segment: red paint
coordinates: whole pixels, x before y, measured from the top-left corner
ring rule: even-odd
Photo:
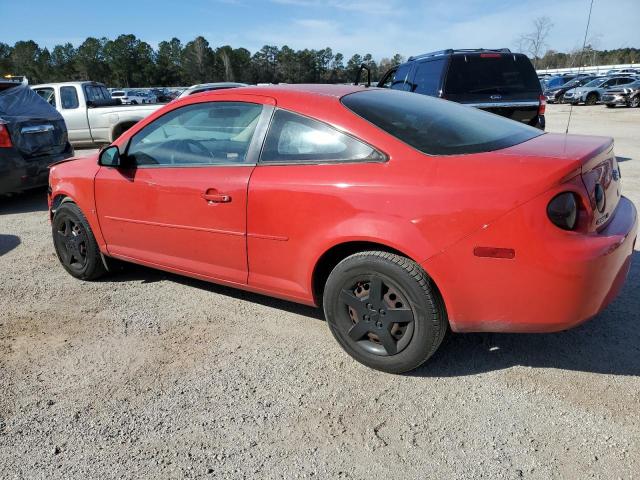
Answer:
[[[576,325],[601,311],[618,292],[627,273],[637,228],[636,212],[631,202],[620,196],[611,172],[617,168],[610,138],[545,134],[527,142],[497,152],[443,157],[423,155],[345,109],[339,97],[363,88],[351,86],[278,86],[234,89],[191,96],[163,107],[114,142],[120,146],[147,124],[164,113],[187,104],[216,100],[257,102],[287,109],[324,121],[376,147],[390,158],[386,163],[355,163],[312,165],[278,165],[119,169],[98,166],[96,157],[56,165],[51,172],[52,199],[61,194],[72,198],[84,210],[104,254],[178,273],[308,304],[317,303],[312,288],[314,271],[324,252],[346,242],[369,242],[399,251],[422,265],[442,294],[452,328],[457,331],[552,331]],[[546,208],[551,198],[564,191],[573,191],[581,201],[577,230],[569,232],[558,229],[547,219]],[[605,187],[606,205],[604,212],[594,211],[592,200],[595,182]],[[476,255],[477,247],[489,247],[491,255]]]

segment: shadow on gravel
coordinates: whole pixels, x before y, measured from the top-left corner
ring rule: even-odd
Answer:
[[[18,246],[21,242],[20,238],[14,235],[0,234],[0,256],[4,255]]]
[[[629,157],[616,156],[616,159],[618,163],[620,163],[632,160],[632,159],[633,158]]]
[[[519,365],[533,367],[550,368],[618,375],[640,375],[640,252],[634,251],[631,270],[621,294],[603,313],[590,321],[572,330],[550,334],[455,334],[449,336],[431,360],[409,375],[423,377],[449,377],[473,375]],[[103,281],[152,283],[165,280],[308,317],[324,321],[324,315],[320,309],[214,284],[132,264],[125,264],[121,271],[107,277]]]
[[[561,369],[606,374],[640,376],[640,252],[633,251],[631,270],[621,293],[605,311],[590,321],[572,330],[550,334],[466,334],[450,335],[431,360],[410,375],[416,376],[431,377],[450,377],[472,375],[519,365],[523,366]]]
[[[195,279],[134,264],[123,264],[120,271],[97,281],[114,282],[131,282],[140,281],[144,283],[152,283],[167,280],[191,287],[197,288],[215,293],[285,311],[292,313],[317,319],[324,320],[324,316],[321,309],[295,303],[259,294]]]
[[[47,211],[48,207],[47,200],[46,188],[39,188],[22,193],[10,196],[0,196],[0,215],[25,213]]]

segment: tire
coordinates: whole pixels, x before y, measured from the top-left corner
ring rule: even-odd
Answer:
[[[415,369],[431,357],[440,345],[448,328],[448,323],[443,304],[430,279],[419,265],[407,258],[391,253],[379,251],[364,251],[350,256],[340,262],[329,275],[324,289],[323,304],[326,319],[332,334],[345,351],[357,361],[371,368],[395,374],[403,373]]]
[[[554,103],[561,104],[565,103],[564,100],[564,95],[562,94],[557,97],[556,98],[556,102]]]
[[[96,241],[88,222],[79,207],[75,203],[67,202],[61,204],[56,211],[52,221],[52,232],[54,247],[60,262],[67,272],[76,278],[83,280],[94,280],[105,274],[106,269]]]
[[[637,95],[631,99],[629,106],[633,108],[637,108],[640,107],[640,95]]]
[[[596,104],[598,100],[598,98],[597,94],[592,92],[588,94],[585,100],[585,105],[592,106]]]

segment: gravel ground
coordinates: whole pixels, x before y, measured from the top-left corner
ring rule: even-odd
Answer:
[[[640,255],[638,251],[623,293],[604,313],[581,327],[564,333],[539,335],[473,334],[451,336],[429,363],[409,376],[393,376],[370,370],[347,358],[332,338],[318,310],[134,266],[101,282],[87,283],[74,280],[59,266],[51,244],[43,192],[0,201],[0,478],[347,478],[632,478],[640,476]],[[626,193],[640,206],[640,110],[597,107],[574,107],[571,132],[608,135],[616,138]],[[549,131],[564,131],[568,106],[549,106],[547,115]]]

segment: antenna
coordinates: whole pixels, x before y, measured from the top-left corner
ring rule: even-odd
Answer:
[[[580,74],[580,70],[582,67],[582,59],[586,45],[587,38],[592,10],[594,0],[591,0],[587,24],[586,26],[582,49],[580,54],[580,58],[578,71],[578,75]],[[565,132],[565,134],[569,134],[568,133],[572,114],[573,104],[571,102],[569,115]]]

